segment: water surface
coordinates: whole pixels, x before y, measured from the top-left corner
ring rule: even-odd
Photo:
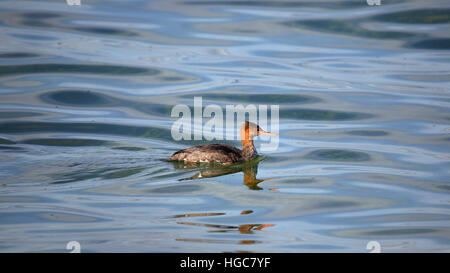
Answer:
[[[65,252],[68,241],[79,241],[82,252],[367,252],[368,241],[379,241],[383,252],[448,252],[450,248],[450,88],[450,4],[446,1],[385,1],[379,6],[370,6],[364,1],[81,1],[81,6],[69,6],[63,1],[2,1],[0,12],[0,252]],[[204,105],[259,104],[280,106],[280,143],[277,151],[267,153],[255,162],[223,169],[204,166],[182,166],[164,161],[173,151],[206,141],[174,141],[169,133],[175,118],[170,117],[172,106],[182,103],[193,106],[194,96],[202,96]]]

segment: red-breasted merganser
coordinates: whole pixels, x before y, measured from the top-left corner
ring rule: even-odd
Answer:
[[[241,126],[240,133],[242,146],[242,150],[226,144],[210,144],[195,146],[175,152],[175,153],[166,160],[171,161],[199,162],[203,162],[229,164],[233,163],[250,161],[257,156],[257,151],[253,144],[253,137],[260,135],[276,136],[277,134],[267,132],[263,130],[256,124],[247,121]]]

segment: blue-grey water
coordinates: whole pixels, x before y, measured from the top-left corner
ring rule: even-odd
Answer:
[[[25,1],[7,0],[0,3],[0,252],[67,252],[68,241],[78,241],[82,252],[370,252],[365,247],[369,241],[379,242],[382,252],[450,252],[450,3],[446,1],[381,1],[381,5],[369,6],[365,0],[327,1],[189,1],[107,1],[81,0],[81,5],[69,5],[64,1]],[[193,105],[194,96],[202,96],[204,104],[279,105],[279,146],[276,151],[266,152],[259,164],[226,173],[178,167],[163,160],[175,151],[199,143],[172,140],[170,129],[176,118],[171,117],[172,106],[179,104]]]

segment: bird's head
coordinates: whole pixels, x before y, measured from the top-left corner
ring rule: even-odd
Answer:
[[[246,121],[241,127],[240,132],[242,144],[244,145],[251,142],[253,138],[259,135],[277,136],[277,134],[264,131],[261,127],[251,122]]]

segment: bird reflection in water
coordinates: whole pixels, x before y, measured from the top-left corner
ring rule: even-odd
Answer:
[[[176,169],[187,169],[198,170],[198,172],[192,176],[180,179],[178,181],[194,180],[217,177],[242,172],[243,174],[243,182],[250,190],[263,190],[258,184],[271,178],[261,179],[257,179],[258,164],[266,158],[262,157],[258,157],[250,161],[225,166],[220,164],[214,163],[184,162],[172,162],[172,163]],[[177,224],[210,228],[209,232],[214,233],[220,233],[237,232],[248,235],[252,234],[265,228],[274,226],[274,224],[246,224],[230,225],[216,224],[197,222],[178,221]],[[177,241],[212,243],[232,243],[227,240],[204,238],[178,238]],[[212,212],[210,213],[192,213],[176,215],[173,218],[181,218],[221,216],[225,215],[225,213]],[[261,243],[260,241],[251,239],[249,240],[239,240],[233,243],[240,244],[252,244]],[[243,216],[251,214],[255,211],[251,210],[243,210],[240,214]]]
[[[249,189],[254,190],[261,190],[263,189],[257,185],[264,181],[270,180],[272,178],[260,179],[256,178],[258,167],[259,162],[265,159],[264,157],[258,157],[250,161],[242,163],[237,163],[230,165],[224,165],[217,163],[209,163],[189,162],[177,161],[172,163],[176,169],[197,169],[200,171],[194,175],[190,177],[179,179],[178,181],[192,180],[209,178],[222,176],[231,174],[236,173],[243,172],[243,182]]]
[[[260,231],[265,228],[275,226],[275,224],[242,224],[236,225],[214,224],[200,222],[196,222],[178,221],[177,224],[184,225],[192,226],[205,227],[211,229],[207,232],[214,233],[224,233],[237,232],[248,235],[252,234],[256,231]],[[204,238],[178,238],[177,241],[193,242],[212,243],[226,243],[247,244],[252,244],[261,243],[261,241],[250,239],[232,241],[220,239]],[[187,214],[174,215],[174,218],[182,218],[201,217],[218,216],[225,215],[225,213],[191,213]],[[253,213],[253,210],[244,210],[239,214],[244,215]]]
[[[270,227],[274,226],[274,224],[252,224],[230,225],[206,224],[204,223],[184,222],[177,222],[177,224],[187,225],[194,226],[200,226],[204,227],[213,228],[210,232],[228,232],[234,230],[236,230],[240,232],[238,233],[245,234],[253,234],[253,231],[258,230],[262,230],[263,228]]]

